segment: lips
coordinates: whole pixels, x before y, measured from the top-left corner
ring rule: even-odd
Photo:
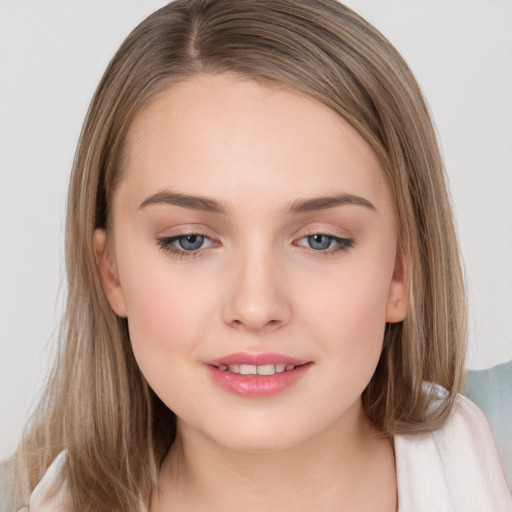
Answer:
[[[308,363],[308,360],[303,360],[277,353],[272,352],[257,354],[239,352],[224,356],[223,357],[206,362],[206,364],[210,364],[216,366],[224,365],[228,366],[234,364],[239,364],[261,366],[263,365],[284,363],[288,365],[299,366]]]
[[[235,353],[204,363],[209,375],[217,385],[230,392],[244,397],[268,397],[280,393],[294,384],[306,375],[313,362],[294,358],[282,354],[274,353],[253,354],[247,353]]]

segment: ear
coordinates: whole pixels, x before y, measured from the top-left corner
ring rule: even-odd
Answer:
[[[409,295],[408,276],[406,260],[402,252],[399,250],[396,257],[394,269],[390,286],[386,308],[386,323],[395,323],[404,320],[408,309]]]
[[[110,252],[107,248],[107,238],[105,230],[101,229],[96,229],[93,238],[93,246],[97,265],[99,270],[103,288],[107,299],[111,307],[118,316],[123,317],[127,317],[125,299],[120,282],[117,275],[117,271],[115,262]]]

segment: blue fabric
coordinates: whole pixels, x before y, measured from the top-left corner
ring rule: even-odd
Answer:
[[[467,375],[466,386],[464,394],[480,408],[487,418],[493,432],[500,456],[501,462],[507,478],[510,489],[512,490],[512,361],[484,370],[469,370]]]

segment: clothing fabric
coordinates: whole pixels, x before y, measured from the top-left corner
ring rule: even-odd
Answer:
[[[480,370],[468,370],[466,375],[464,395],[474,402],[484,414],[489,423],[494,436],[505,474],[512,490],[512,360],[502,363],[491,368]]]
[[[512,512],[512,497],[502,470],[491,430],[483,414],[476,405],[462,395],[458,395],[448,419],[442,428],[428,433],[411,435],[398,435],[394,437],[399,508],[399,512]],[[63,471],[67,455],[65,451],[59,454],[31,495],[28,505],[19,512],[73,512],[65,475]],[[435,385],[433,390],[438,400],[442,399],[445,390]]]
[[[394,438],[399,504],[399,512],[512,512],[512,497],[505,478],[491,430],[484,415],[473,402],[461,395],[457,395],[453,408],[447,421],[442,428],[428,433],[413,435],[399,435]],[[436,390],[439,400],[447,392],[438,386]]]

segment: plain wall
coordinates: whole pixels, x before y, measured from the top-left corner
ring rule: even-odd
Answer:
[[[0,459],[12,453],[21,435],[21,431],[44,380],[65,297],[63,243],[65,196],[76,143],[88,104],[107,63],[129,31],[148,14],[167,2],[160,0],[0,0]],[[506,0],[355,0],[346,3],[380,29],[405,57],[422,86],[438,130],[447,168],[469,286],[471,306],[469,368],[487,368],[512,359],[512,1]]]

